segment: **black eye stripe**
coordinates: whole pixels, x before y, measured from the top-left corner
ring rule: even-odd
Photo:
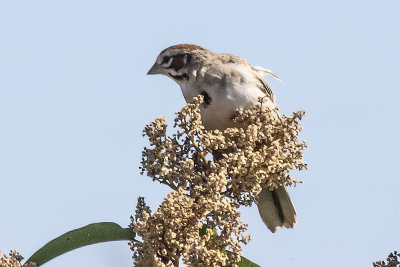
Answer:
[[[176,71],[180,70],[186,64],[185,59],[186,54],[180,54],[173,56],[172,62],[168,68],[173,69]]]

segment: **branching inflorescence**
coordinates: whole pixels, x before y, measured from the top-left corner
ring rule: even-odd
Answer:
[[[144,134],[149,138],[150,146],[142,151],[141,172],[172,189],[155,213],[139,209],[139,217],[133,220],[133,226],[143,242],[137,247],[133,243],[135,266],[178,266],[181,260],[188,266],[231,266],[240,260],[241,251],[241,243],[246,244],[251,238],[244,234],[247,227],[240,219],[239,205],[249,206],[256,201],[262,187],[268,187],[272,190],[278,186],[289,186],[300,182],[291,177],[289,171],[294,169],[303,170],[308,166],[303,160],[303,151],[306,146],[305,142],[297,140],[301,128],[300,121],[305,112],[299,111],[290,116],[279,116],[276,111],[262,105],[262,98],[259,105],[247,110],[238,110],[234,120],[239,127],[227,129],[223,131],[216,130],[210,131],[205,130],[201,122],[200,109],[203,99],[200,95],[176,114],[174,127],[178,131],[170,137],[166,132],[167,125],[164,117],[158,118],[145,127]]]
[[[0,253],[0,267],[36,267],[36,264],[31,262],[23,264],[21,262],[24,258],[16,251],[14,250],[10,251],[10,252],[8,256],[6,255],[2,255],[1,250]]]

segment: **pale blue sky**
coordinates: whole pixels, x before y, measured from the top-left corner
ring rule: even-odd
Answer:
[[[168,191],[164,186],[152,182],[139,174],[140,152],[146,141],[140,134],[146,122],[165,114],[171,122],[174,114],[184,103],[178,85],[163,76],[145,76],[159,52],[168,46],[184,42],[200,44],[216,52],[232,53],[245,57],[252,65],[260,65],[273,70],[284,82],[270,81],[283,114],[302,108],[307,111],[302,136],[309,144],[305,157],[311,169],[296,176],[305,182],[290,192],[298,212],[299,222],[295,229],[270,234],[258,216],[256,207],[243,209],[242,219],[248,223],[252,241],[244,250],[244,256],[263,266],[283,267],[316,266],[371,266],[372,260],[383,259],[391,250],[400,249],[399,175],[400,95],[400,34],[399,1],[201,1],[0,1],[0,202],[2,209],[0,224],[0,249],[4,252],[15,248],[27,257],[51,239],[69,230],[99,221],[114,221],[124,226],[128,225],[139,195],[144,196],[154,211]],[[85,266],[131,266],[131,253],[124,241],[87,247],[64,255],[45,265],[50,267]]]

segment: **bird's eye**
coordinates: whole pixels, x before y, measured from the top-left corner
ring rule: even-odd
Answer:
[[[162,64],[168,63],[170,59],[170,57],[168,56],[164,56],[162,60]]]

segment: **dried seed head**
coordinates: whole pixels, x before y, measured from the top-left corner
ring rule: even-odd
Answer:
[[[243,128],[230,128],[223,131],[206,131],[201,123],[200,106],[204,98],[200,96],[180,110],[176,115],[175,122],[176,133],[171,136],[166,135],[166,124],[164,116],[155,120],[145,127],[144,134],[149,138],[150,146],[143,150],[141,172],[146,174],[154,180],[167,185],[174,191],[169,194],[154,214],[145,211],[131,223],[144,242],[134,248],[134,258],[136,266],[175,266],[181,258],[187,266],[227,266],[239,261],[241,253],[240,243],[246,244],[250,238],[245,233],[247,225],[241,222],[238,207],[242,205],[252,205],[264,185],[272,189],[279,186],[286,186],[299,183],[289,175],[291,170],[303,170],[308,166],[303,160],[303,151],[306,146],[305,141],[298,141],[298,135],[301,130],[300,120],[305,113],[301,111],[295,112],[290,116],[279,116],[276,109],[272,109],[262,105],[262,98],[259,104],[247,110],[239,109],[234,120]],[[228,257],[227,250],[232,252]]]

